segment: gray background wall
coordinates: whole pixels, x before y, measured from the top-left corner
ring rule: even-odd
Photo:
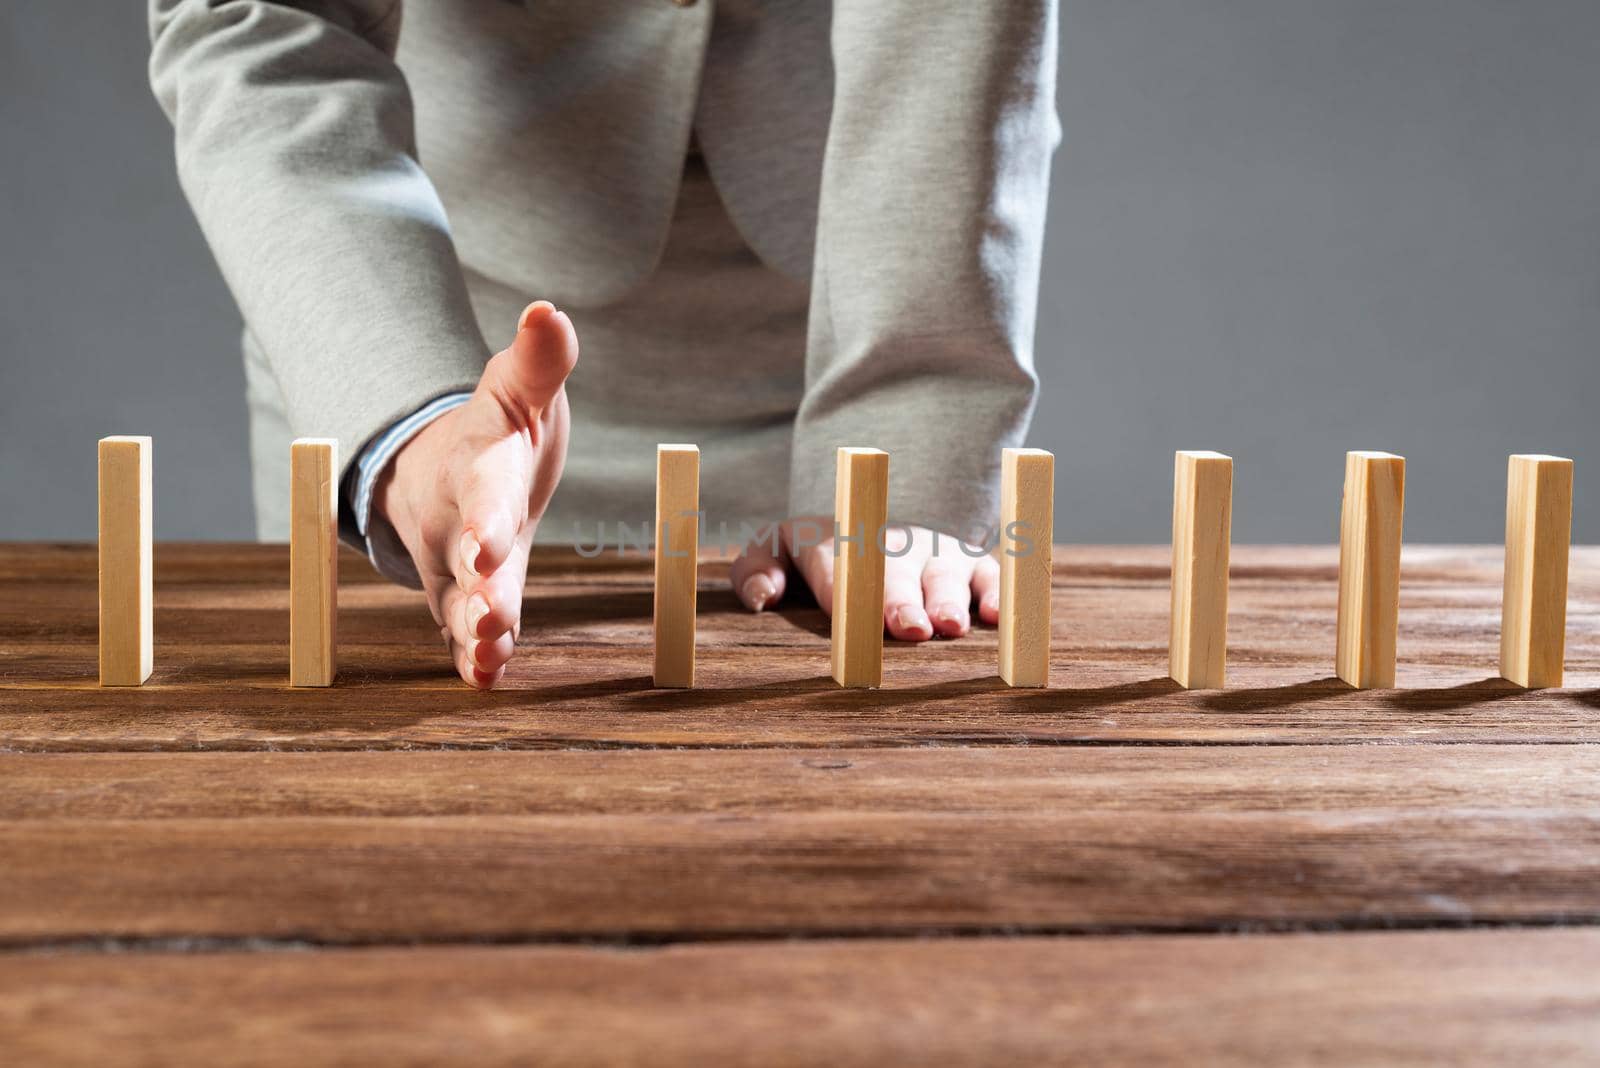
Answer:
[[[1038,341],[1044,391],[1030,442],[1058,453],[1058,530],[1071,541],[1164,541],[1169,529],[1171,450],[1211,447],[1235,454],[1237,541],[1333,541],[1344,449],[1385,448],[1409,456],[1408,540],[1496,542],[1502,535],[1505,455],[1544,450],[1578,458],[1576,538],[1600,541],[1600,45],[1600,5],[1591,0],[1064,0],[1060,106],[1066,137],[1056,165]],[[112,432],[155,435],[158,537],[248,538],[251,528],[237,315],[174,182],[169,130],[146,89],[142,4],[7,0],[0,16],[0,538],[92,538],[95,528],[93,440]]]

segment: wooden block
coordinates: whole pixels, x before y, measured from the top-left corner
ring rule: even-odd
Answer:
[[[1233,460],[1228,456],[1212,451],[1178,451],[1175,462],[1169,671],[1172,679],[1189,689],[1222,689],[1225,683]]]
[[[835,522],[837,529],[832,621],[832,677],[846,687],[876,687],[881,685],[884,618],[884,556],[880,539],[887,521],[889,454],[878,449],[842,447],[837,450]]]
[[[659,687],[692,687],[694,683],[699,509],[698,499],[700,455],[697,445],[665,444],[658,446],[656,484],[654,610],[654,684]]]
[[[98,448],[99,664],[101,686],[138,686],[148,679],[153,667],[152,462],[152,439],[147,436],[116,436],[100,439]]]
[[[1006,448],[1002,454],[999,631],[999,674],[1008,685],[1016,687],[1043,687],[1048,685],[1051,636],[1051,601],[1053,521],[1053,453],[1032,448]]]
[[[1562,686],[1574,463],[1569,459],[1544,455],[1513,455],[1509,459],[1500,671],[1503,677],[1526,688]]]
[[[1396,644],[1404,498],[1405,458],[1384,452],[1348,452],[1342,509],[1336,664],[1337,677],[1358,688],[1393,687],[1395,680]]]
[[[335,439],[303,438],[293,441],[291,451],[290,685],[319,687],[332,685],[336,672],[337,567],[337,443]]]

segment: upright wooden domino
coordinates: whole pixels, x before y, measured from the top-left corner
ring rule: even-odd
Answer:
[[[881,540],[887,520],[889,454],[879,449],[840,447],[837,452],[835,518],[836,528],[831,646],[833,680],[846,687],[876,687],[881,685],[884,618],[884,555]]]
[[[1404,502],[1405,458],[1385,452],[1352,451],[1347,454],[1341,525],[1336,664],[1337,677],[1358,688],[1393,687],[1395,679],[1398,602]]]
[[[334,439],[300,438],[291,444],[290,685],[298,687],[331,686],[336,674],[337,561],[337,443]]]
[[[1169,641],[1169,669],[1171,678],[1189,689],[1221,689],[1225,684],[1227,615],[1231,524],[1232,458],[1211,451],[1178,451],[1175,459],[1171,609]]]
[[[98,442],[99,673],[101,686],[139,686],[150,676],[153,664],[152,467],[152,438],[145,436],[112,436]]]
[[[1012,687],[1043,687],[1048,685],[1051,636],[1051,585],[1053,570],[1053,454],[1038,448],[1005,448],[1002,453],[999,628],[999,670],[1002,680]]]
[[[1573,481],[1573,461],[1548,455],[1513,455],[1509,458],[1500,672],[1503,677],[1526,688],[1562,686]]]
[[[694,683],[699,507],[698,499],[700,454],[696,445],[664,444],[657,447],[654,578],[654,684],[659,687],[692,687]]]

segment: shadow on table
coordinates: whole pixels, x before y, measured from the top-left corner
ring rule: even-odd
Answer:
[[[652,625],[654,598],[652,591],[628,590],[578,595],[527,596],[523,603],[524,638],[534,640],[544,634],[565,634],[585,626],[609,624],[625,624],[647,634]],[[697,607],[702,627],[706,627],[709,617],[718,616],[717,626],[725,628],[728,619],[775,620],[818,637],[828,638],[832,624],[802,582],[792,582],[780,607],[760,614],[751,613],[729,589],[700,590],[697,596]]]
[[[524,636],[539,633],[547,622],[552,630],[564,631],[587,624],[625,622],[649,626],[653,611],[653,592],[629,589],[569,595],[524,596],[522,611]]]
[[[988,696],[1004,698],[1002,705],[985,704],[984,713],[1002,716],[1009,712],[1036,714],[1043,711],[1068,713],[1091,710],[1182,692],[1175,682],[1164,677],[1090,688],[1012,688],[996,675],[876,689],[840,687],[828,674],[745,686],[675,690],[650,690],[629,700],[626,707],[646,711],[708,710],[781,697],[807,695],[807,707],[822,711],[885,711]]]
[[[1532,692],[1498,676],[1447,687],[1415,688],[1385,692],[1381,699],[1390,706],[1402,710],[1418,712],[1460,709]]]
[[[374,694],[361,689],[369,680],[342,674],[331,688],[284,689],[274,694],[275,706],[269,711],[230,709],[228,714],[241,726],[310,735],[357,731],[389,731],[423,725],[433,720],[478,717],[499,712],[528,712],[535,715],[542,706],[563,702],[610,698],[651,690],[654,681],[648,676],[613,677],[545,687],[476,690],[459,681],[453,670],[429,667],[423,677],[433,685],[398,698],[395,690]],[[465,742],[477,737],[467,728],[460,739]],[[383,682],[395,681],[386,672]]]
[[[1336,676],[1322,678],[1277,686],[1201,691],[1196,696],[1201,707],[1209,711],[1250,712],[1278,711],[1356,692],[1353,687]]]
[[[1363,691],[1334,676],[1289,685],[1204,692],[1199,697],[1200,704],[1209,710],[1247,712],[1267,712],[1339,697],[1351,697],[1367,693],[1373,703],[1404,711],[1419,712],[1459,709],[1487,703],[1529,692],[1502,678],[1491,677],[1451,686]]]

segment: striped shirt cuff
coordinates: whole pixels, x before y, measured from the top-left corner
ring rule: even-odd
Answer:
[[[389,577],[410,586],[420,585],[415,566],[391,529],[374,529],[371,512],[376,481],[398,452],[407,442],[439,416],[465,403],[472,396],[469,391],[440,396],[394,424],[369,442],[357,459],[353,511],[357,530],[364,540],[368,556],[377,570]]]

